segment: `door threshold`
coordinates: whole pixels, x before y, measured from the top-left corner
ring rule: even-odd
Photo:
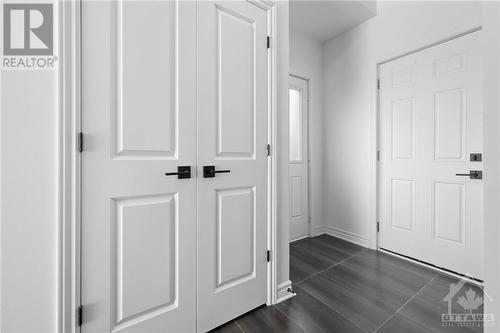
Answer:
[[[451,270],[437,266],[421,260],[408,256],[386,249],[378,247],[380,251],[385,253],[399,258],[433,270],[456,278],[466,280],[466,281],[477,285],[483,287],[484,285],[484,281],[464,274],[461,274]]]

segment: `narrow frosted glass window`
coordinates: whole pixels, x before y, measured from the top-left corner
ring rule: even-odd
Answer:
[[[299,90],[293,89],[289,89],[289,161],[302,161],[302,126],[301,93]]]

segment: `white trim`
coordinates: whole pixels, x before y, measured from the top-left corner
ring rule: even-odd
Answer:
[[[278,293],[276,304],[284,301],[297,295],[291,291],[292,282],[289,280],[279,285],[278,286],[277,295]]]
[[[323,234],[327,234],[331,236],[339,238],[358,245],[369,248],[370,246],[370,240],[367,238],[354,233],[342,230],[341,229],[329,226],[319,226],[314,229],[314,235],[312,236],[317,236]]]
[[[270,47],[268,50],[268,88],[269,98],[268,103],[269,113],[268,122],[269,126],[268,133],[268,141],[271,146],[271,154],[268,165],[269,176],[268,185],[268,203],[269,207],[268,214],[268,238],[267,242],[268,248],[271,252],[271,256],[270,261],[267,266],[267,288],[266,304],[271,305],[277,302],[278,289],[277,284],[277,264],[278,260],[277,241],[277,156],[278,149],[277,144],[277,60],[276,52],[277,44],[277,3],[273,1],[261,0],[246,0],[267,12],[268,28],[268,35],[270,38]]]
[[[77,141],[77,134],[80,130],[81,110],[80,106],[81,96],[80,88],[81,84],[81,4],[80,0],[59,2],[61,9],[58,16],[60,29],[59,40],[60,44],[59,53],[60,68],[59,77],[59,163],[59,217],[59,286],[60,290],[58,312],[58,331],[71,333],[79,331],[76,320],[76,310],[80,303],[80,182],[80,173],[81,155],[76,151]]]

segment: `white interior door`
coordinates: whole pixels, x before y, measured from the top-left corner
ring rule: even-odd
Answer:
[[[178,166],[196,166],[196,2],[181,1],[83,1],[83,74],[82,91],[84,146],[83,158],[82,213],[82,301],[84,308],[84,321],[81,332],[195,332],[196,326],[196,179],[179,179],[164,173],[176,171]]]
[[[290,75],[289,98],[289,182],[290,204],[290,237],[291,241],[303,238],[309,235],[309,203],[308,166],[309,162],[308,147],[308,85],[307,81]]]
[[[479,33],[473,33],[384,64],[380,66],[380,147],[381,155],[379,172],[380,186],[380,235],[379,246],[456,272],[483,279],[483,180],[461,176],[455,174],[468,174],[470,170],[482,170],[482,162],[472,159],[470,153],[481,153],[483,149],[481,83],[481,59]]]
[[[268,140],[268,89],[267,12],[246,1],[199,1],[198,6],[198,187],[198,330],[202,332],[213,328],[242,314],[266,302],[266,266],[268,202],[268,157],[266,151]],[[213,177],[203,178],[204,166],[212,166],[216,172]],[[218,173],[226,169],[229,173]]]

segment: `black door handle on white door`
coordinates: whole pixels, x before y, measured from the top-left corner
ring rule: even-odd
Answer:
[[[465,176],[470,178],[471,179],[482,179],[482,171],[478,170],[472,170],[467,174],[456,174],[456,176]]]
[[[228,170],[215,170],[215,166],[204,166],[203,169],[203,177],[206,178],[211,178],[215,177],[215,174],[218,173],[229,173],[232,171]]]
[[[177,175],[177,178],[180,179],[186,179],[191,178],[191,167],[189,166],[178,166],[177,168],[177,172],[173,172],[165,173],[165,176],[173,176]]]

